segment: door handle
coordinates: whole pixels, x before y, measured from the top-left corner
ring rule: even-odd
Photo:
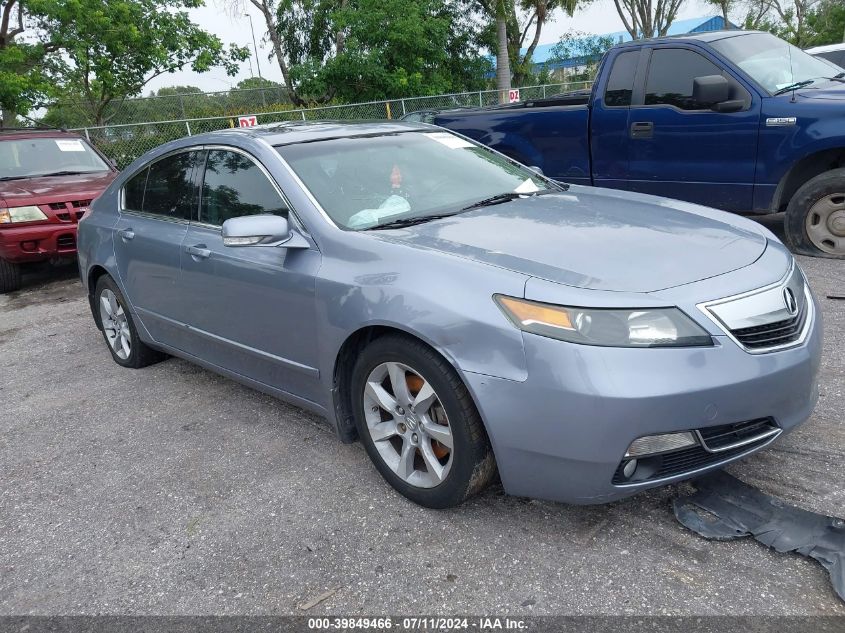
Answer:
[[[132,240],[135,236],[134,231],[130,228],[126,228],[128,229],[123,229],[118,231],[118,235],[120,236],[123,241],[128,241]]]
[[[195,260],[206,259],[210,256],[211,250],[207,248],[204,248],[204,245],[197,245],[193,246],[186,247],[186,252],[192,256]]]
[[[630,131],[630,137],[633,139],[647,139],[653,137],[654,126],[653,122],[635,122],[631,124]]]

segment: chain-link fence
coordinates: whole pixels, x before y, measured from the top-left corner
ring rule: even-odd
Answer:
[[[260,112],[245,109],[237,115],[199,118],[190,118],[79,128],[73,130],[83,134],[122,169],[143,153],[163,143],[186,136],[238,126],[238,116],[255,116],[258,124],[292,121],[329,120],[395,119],[417,111],[494,105],[499,102],[499,91],[492,90],[456,94],[409,98],[307,109]],[[520,88],[520,101],[526,101],[543,98],[564,92],[588,88],[591,82],[578,82]]]

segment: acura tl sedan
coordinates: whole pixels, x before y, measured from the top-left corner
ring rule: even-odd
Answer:
[[[79,264],[95,321],[115,362],[136,369],[172,354],[325,416],[343,442],[360,439],[378,471],[399,493],[427,507],[452,507],[485,487],[498,474],[507,493],[572,503],[602,503],[704,473],[765,447],[809,418],[816,401],[822,331],[820,313],[802,272],[778,238],[753,221],[696,205],[637,194],[561,184],[461,136],[422,123],[323,123],[246,128],[189,137],[163,145],[132,163],[99,198],[79,228]]]

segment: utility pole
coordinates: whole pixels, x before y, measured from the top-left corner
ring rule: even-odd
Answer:
[[[253,24],[251,16],[249,13],[245,13],[245,16],[249,19],[252,36],[256,61],[257,69],[259,78],[263,78],[261,74],[260,64]]]

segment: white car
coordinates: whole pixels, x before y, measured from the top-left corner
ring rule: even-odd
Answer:
[[[845,69],[845,42],[841,43],[811,48],[806,50],[806,52],[817,57],[820,57],[844,69]]]

